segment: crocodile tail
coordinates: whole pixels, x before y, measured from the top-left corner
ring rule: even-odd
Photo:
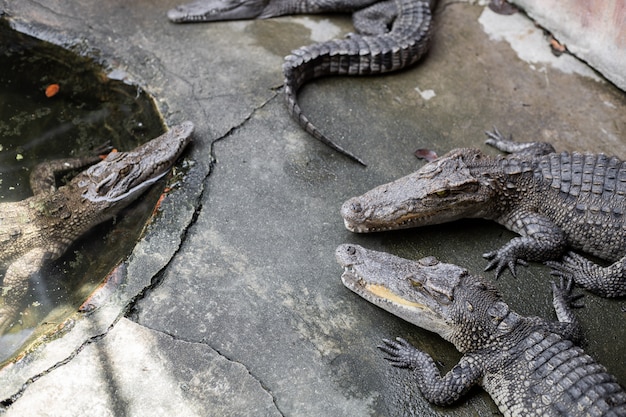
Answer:
[[[317,139],[331,148],[365,166],[365,162],[358,157],[334,142],[329,138],[314,125],[302,111],[297,101],[297,92],[304,82],[315,77],[307,74],[308,70],[317,65],[310,65],[304,64],[298,65],[294,65],[294,60],[288,58],[296,57],[290,54],[286,59],[283,69],[285,76],[285,97],[288,110],[292,116],[300,125],[303,129]],[[295,52],[305,50],[301,48]]]
[[[411,65],[419,60],[427,50],[429,45],[432,19],[428,2],[411,0],[397,0],[398,15],[388,33],[372,36],[350,35],[344,39],[331,40],[302,47],[293,51],[286,57],[283,65],[285,96],[288,110],[304,130],[328,146],[364,165],[363,161],[338,145],[311,123],[303,113],[297,101],[297,92],[303,84],[313,79],[330,75],[374,75],[399,70]]]

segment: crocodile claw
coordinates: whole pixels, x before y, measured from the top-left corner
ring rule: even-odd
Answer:
[[[552,268],[551,275],[564,278],[573,279],[579,275],[584,275],[593,274],[593,268],[595,265],[582,256],[572,252],[570,252],[563,257],[561,262],[551,261],[546,262],[546,265]]]
[[[395,341],[387,339],[383,339],[384,346],[383,344],[376,347],[388,355],[390,355],[384,358],[389,361],[392,366],[400,368],[411,368],[416,353],[420,352],[403,338],[397,337]]]
[[[494,126],[492,131],[484,131],[488,138],[485,142],[488,145],[492,146],[496,148],[502,143],[507,142],[513,142],[512,134],[510,134],[508,139],[504,137],[504,135],[500,133],[498,129]]]
[[[601,274],[599,270],[601,268],[584,257],[571,251],[562,258],[561,262],[553,261],[545,262],[551,269],[550,275],[563,279],[572,280],[578,282],[590,282],[594,280]]]
[[[516,278],[516,267],[518,264],[523,266],[527,266],[528,264],[525,260],[501,254],[499,250],[489,252],[482,255],[484,259],[490,260],[489,264],[486,266],[485,271],[495,269],[495,277],[499,278],[506,267],[510,270],[512,276]]]
[[[584,304],[578,301],[585,295],[583,294],[573,294],[574,284],[574,280],[570,277],[559,276],[559,282],[558,284],[553,281],[551,283],[553,294],[557,297],[561,298],[568,307],[573,308],[584,308]]]

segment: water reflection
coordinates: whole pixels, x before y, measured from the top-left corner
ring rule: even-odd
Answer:
[[[161,134],[163,129],[160,117],[151,99],[135,86],[108,79],[99,67],[88,59],[77,56],[65,50],[10,30],[4,22],[0,21],[0,97],[0,211],[4,202],[24,200],[32,195],[28,178],[33,167],[41,161],[88,155],[106,143],[120,150],[128,150]],[[37,337],[44,331],[55,328],[80,306],[106,276],[131,250],[160,193],[157,186],[113,221],[99,225],[69,248],[63,257],[51,264],[30,280],[30,292],[20,310],[20,315],[7,334],[0,336],[0,362],[10,358],[19,347]],[[71,177],[71,173],[58,178],[58,185]],[[48,88],[53,84],[58,85],[58,93],[50,95],[55,89]],[[4,275],[7,265],[0,265],[0,277]]]

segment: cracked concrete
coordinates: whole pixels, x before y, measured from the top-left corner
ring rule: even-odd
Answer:
[[[230,361],[205,344],[184,341],[146,328],[123,318],[104,337],[86,345],[67,363],[40,377],[27,388],[28,400],[15,402],[4,415],[11,416],[35,415],[40,416],[59,416],[59,410],[64,410],[63,415],[76,415],[82,410],[92,416],[143,416],[166,415],[191,416],[238,416],[243,415],[280,416],[271,397],[242,364]]]
[[[336,26],[336,34],[351,30],[347,17],[330,16],[174,26],[165,21],[165,11],[177,3],[170,0],[122,2],[0,0],[0,8],[15,27],[97,58],[116,76],[139,84],[154,96],[169,125],[189,118],[197,125],[195,138],[188,160],[193,161],[183,185],[163,203],[163,216],[139,243],[129,258],[124,287],[109,302],[85,317],[76,317],[72,330],[1,372],[0,398],[18,397],[4,403],[7,415],[137,415],[432,416],[491,415],[498,412],[490,398],[478,388],[452,408],[431,407],[418,393],[408,372],[390,368],[375,347],[383,337],[401,336],[435,356],[449,370],[459,356],[451,345],[366,303],[343,287],[333,254],[337,245],[346,241],[412,258],[433,255],[480,273],[485,264],[480,254],[508,242],[512,234],[490,222],[468,221],[420,230],[357,236],[346,231],[338,211],[343,200],[412,171],[419,165],[411,153],[417,148],[431,148],[441,153],[458,146],[482,146],[483,131],[494,125],[520,139],[546,139],[560,149],[603,151],[625,157],[626,97],[609,84],[554,69],[549,63],[531,64],[521,61],[506,43],[492,40],[482,29],[484,8],[456,3],[438,8],[433,46],[427,57],[411,70],[376,78],[327,78],[305,86],[299,97],[305,113],[331,136],[370,164],[362,168],[310,138],[288,117],[280,95],[282,57],[292,49],[310,42],[316,24]],[[586,309],[580,313],[589,352],[626,383],[622,358],[626,336],[605,326],[621,316],[621,301],[585,296]],[[546,268],[535,264],[520,271],[517,281],[508,276],[496,283],[511,305],[522,313],[551,317]]]

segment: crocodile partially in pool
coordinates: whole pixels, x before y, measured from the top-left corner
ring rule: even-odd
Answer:
[[[184,122],[158,137],[128,152],[111,152],[102,161],[98,156],[57,160],[40,164],[32,171],[30,179],[33,196],[22,201],[0,203],[0,268],[6,269],[2,283],[2,304],[0,308],[0,335],[12,325],[18,311],[19,306],[29,287],[29,279],[40,271],[45,263],[59,258],[74,241],[94,226],[113,217],[167,173],[190,141],[194,127],[192,122]],[[90,166],[75,176],[67,184],[57,188],[55,184],[55,174],[64,171],[84,168]]]
[[[345,244],[336,249],[336,259],[344,269],[342,280],[347,287],[370,302],[415,325],[438,334],[452,343],[464,356],[446,375],[442,376],[433,358],[427,353],[417,349],[403,339],[387,340],[380,346],[393,366],[411,369],[421,392],[429,402],[439,405],[449,405],[457,401],[474,386],[480,385],[488,392],[504,415],[520,417],[545,416],[593,417],[608,416],[626,416],[626,393],[613,376],[577,345],[580,335],[577,321],[570,308],[579,298],[571,293],[572,283],[564,281],[553,285],[553,304],[559,322],[550,321],[537,317],[524,317],[511,310],[492,284],[458,266],[439,262],[434,256],[414,261],[381,252],[371,251],[357,245]],[[398,386],[400,393],[405,388]]]
[[[208,22],[224,20],[261,19],[284,15],[310,13],[353,12],[353,22],[357,33],[349,34],[345,39],[336,39],[301,47],[285,57],[283,66],[285,98],[289,112],[305,131],[332,148],[365,165],[363,161],[337,144],[313,124],[302,111],[297,101],[297,92],[306,83],[316,78],[332,75],[376,75],[400,70],[417,62],[429,48],[432,24],[431,5],[436,1],[414,0],[388,0],[384,1],[370,0],[199,0],[179,6],[168,11],[168,18],[174,22]]]
[[[573,278],[577,284],[604,297],[626,296],[626,161],[602,154],[586,154],[575,152],[556,152],[550,144],[543,142],[515,142],[496,132],[489,133],[487,143],[510,155],[493,157],[475,149],[466,148],[456,149],[425,165],[416,172],[373,189],[344,203],[341,212],[346,227],[353,232],[367,232],[433,225],[464,218],[482,218],[494,220],[520,235],[499,249],[483,255],[491,261],[486,269],[495,268],[497,277],[508,267],[515,276],[515,266],[530,261],[549,261],[554,274]],[[571,247],[614,263],[603,267],[573,252],[562,255]]]

